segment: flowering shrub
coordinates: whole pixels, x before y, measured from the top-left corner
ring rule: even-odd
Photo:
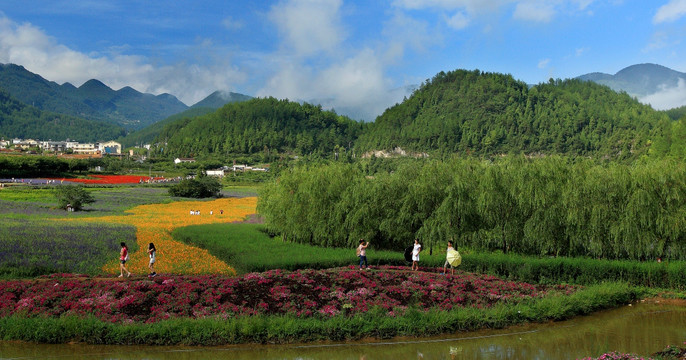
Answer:
[[[240,277],[214,275],[159,277],[149,280],[124,281],[91,279],[56,275],[32,281],[0,281],[0,317],[18,313],[30,316],[92,315],[102,320],[117,323],[140,322],[154,322],[165,319],[182,317],[191,318],[246,316],[260,314],[291,314],[301,317],[331,317],[340,314],[353,315],[377,308],[391,316],[401,315],[410,307],[422,310],[437,309],[447,310],[456,307],[469,307],[486,308],[498,303],[519,301],[543,296],[551,292],[573,293],[578,287],[569,286],[545,287],[503,280],[492,276],[458,272],[455,276],[426,272],[411,272],[392,267],[383,267],[376,271],[360,271],[353,266],[339,269],[290,271],[274,270],[261,273],[250,273]]]
[[[652,360],[652,358],[641,357],[637,355],[617,352],[612,352],[604,354],[597,358],[593,358],[589,357],[581,359],[582,360]]]

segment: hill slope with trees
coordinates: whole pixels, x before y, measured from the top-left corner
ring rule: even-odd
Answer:
[[[386,110],[357,141],[356,149],[360,151],[400,148],[412,151],[436,151],[440,153],[458,153],[482,155],[495,155],[507,153],[556,154],[609,157],[619,159],[634,158],[647,152],[653,140],[661,138],[670,121],[667,115],[639,102],[625,94],[619,94],[605,86],[579,80],[551,81],[530,87],[508,75],[461,70],[442,72],[416,90],[410,98]]]
[[[123,136],[126,132],[124,128],[113,124],[89,120],[71,116],[44,111],[25,104],[13,98],[6,92],[0,89],[0,137],[9,138],[31,138],[43,140],[53,139],[58,140],[70,139],[82,142],[90,142],[110,140]]]
[[[160,151],[169,156],[193,156],[213,154],[218,155],[264,153],[267,157],[281,153],[304,154],[331,154],[336,150],[343,151],[351,146],[367,125],[329,111],[325,111],[319,106],[269,98],[257,98],[247,101],[228,104],[216,112],[193,118],[184,118],[167,125],[159,135],[156,142],[164,145]]]

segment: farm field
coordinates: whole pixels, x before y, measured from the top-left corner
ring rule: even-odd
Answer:
[[[185,344],[204,345],[255,342],[289,342],[425,335],[503,327],[524,322],[564,319],[622,305],[641,297],[645,291],[624,283],[576,285],[519,281],[517,274],[487,275],[500,265],[484,266],[478,255],[465,250],[465,259],[479,265],[465,268],[453,276],[441,274],[442,250],[424,256],[421,272],[409,272],[400,252],[369,250],[371,271],[358,271],[353,249],[324,248],[286,242],[268,235],[263,225],[244,221],[256,212],[255,189],[228,190],[232,197],[203,201],[169,198],[164,189],[147,187],[88,188],[97,201],[81,213],[67,213],[56,209],[47,189],[5,189],[0,192],[0,203],[13,205],[0,225],[5,234],[17,233],[33,242],[20,250],[17,242],[11,243],[13,258],[0,258],[5,280],[0,282],[0,338],[45,342],[69,342],[135,344]],[[133,247],[129,268],[136,276],[118,281],[118,245],[123,240]],[[147,279],[147,243],[154,242],[158,249],[157,278]],[[80,262],[74,254],[88,253],[90,262]],[[33,249],[47,249],[43,254],[32,254]],[[43,328],[39,337],[32,329]],[[201,215],[190,215],[191,210],[199,211]],[[43,264],[56,264],[52,269]]]

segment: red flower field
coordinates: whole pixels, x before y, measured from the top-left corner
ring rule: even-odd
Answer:
[[[89,184],[131,184],[144,183],[150,181],[159,181],[165,178],[134,175],[91,175],[89,176],[95,179],[71,178],[49,179],[54,180],[67,182]]]
[[[516,302],[531,298],[541,297],[553,292],[571,294],[579,287],[559,285],[548,287],[508,281],[491,276],[459,272],[454,276],[428,272],[410,272],[406,268],[386,266],[370,271],[360,271],[352,267],[335,269],[288,271],[276,270],[260,273],[252,273],[237,277],[218,275],[158,277],[151,279],[124,280],[84,278],[68,274],[59,274],[31,281],[19,280],[0,282],[0,316],[19,314],[33,316],[92,315],[107,322],[154,322],[165,319],[182,317],[193,318],[246,316],[258,314],[293,314],[297,316],[313,316],[328,317],[340,314],[351,315],[368,311],[371,307],[381,307],[391,316],[400,315],[409,307],[427,310],[433,308],[448,310],[454,307],[487,307],[504,302]]]

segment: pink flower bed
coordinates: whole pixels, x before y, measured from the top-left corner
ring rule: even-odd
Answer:
[[[492,276],[458,272],[455,276],[438,274],[434,272],[411,272],[404,268],[387,266],[371,271],[360,271],[353,266],[341,269],[287,271],[276,270],[233,277],[218,275],[192,276],[161,276],[153,279],[127,280],[94,279],[65,275],[57,275],[32,281],[16,280],[0,282],[0,317],[18,313],[30,316],[93,315],[108,322],[153,322],[169,318],[186,317],[191,318],[245,316],[260,314],[294,314],[298,316],[313,316],[328,317],[340,314],[353,315],[377,306],[386,310],[390,316],[400,315],[408,306],[423,309],[437,308],[447,310],[456,307],[488,307],[501,302],[513,302],[543,296],[552,291],[570,294],[579,288],[571,286],[557,286],[547,287],[503,280]]]

